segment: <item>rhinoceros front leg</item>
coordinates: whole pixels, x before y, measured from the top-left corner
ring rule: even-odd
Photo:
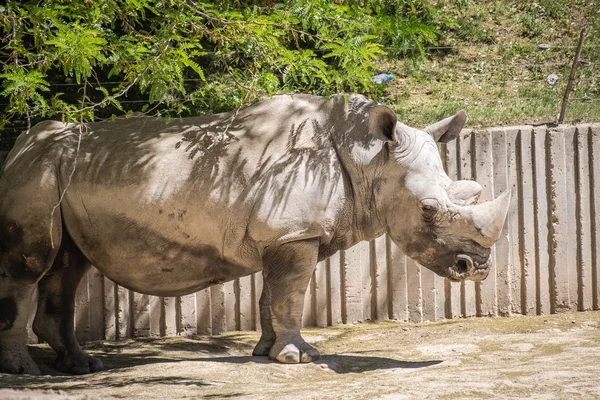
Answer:
[[[264,281],[263,294],[261,298],[261,324],[263,328],[263,336],[254,352],[264,354],[270,346],[269,358],[284,363],[310,362],[319,358],[319,352],[304,341],[300,334],[305,293],[313,272],[316,267],[318,252],[318,240],[312,240],[287,243],[274,249],[267,249],[264,258]]]
[[[263,272],[263,288],[259,303],[260,320],[262,333],[261,332],[261,337],[253,352],[253,356],[268,356],[276,338],[272,325],[271,304],[270,295],[266,281],[266,274]]]

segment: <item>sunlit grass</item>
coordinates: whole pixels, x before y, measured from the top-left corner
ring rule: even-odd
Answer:
[[[459,27],[446,33],[440,46],[449,48],[429,49],[426,60],[389,60],[382,63],[381,70],[394,73],[395,78],[389,85],[385,102],[395,108],[403,122],[415,126],[422,126],[453,114],[460,109],[466,110],[469,116],[468,127],[478,127],[553,123],[557,122],[581,27],[587,25],[588,31],[581,59],[592,63],[578,69],[564,123],[600,122],[600,20],[589,17],[600,12],[600,3],[581,0],[556,1],[546,0],[531,4],[513,1],[479,2],[463,0],[445,2],[444,10],[458,22]],[[551,73],[559,77],[557,84],[552,86],[546,80]],[[541,50],[539,44],[550,44],[550,50]]]

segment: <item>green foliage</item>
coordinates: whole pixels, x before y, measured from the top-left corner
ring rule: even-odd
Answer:
[[[92,68],[98,64],[106,61],[103,51],[107,41],[101,37],[102,32],[94,29],[87,29],[81,26],[77,22],[69,26],[58,22],[56,35],[51,40],[46,40],[45,44],[49,46],[53,61],[60,60],[63,70],[65,76],[71,76],[75,75],[77,84],[81,84],[81,77],[88,78],[92,76]]]
[[[439,40],[440,27],[452,25],[445,16],[425,0],[354,0],[224,1],[218,3],[187,0],[106,0],[84,1],[42,0],[10,1],[0,8],[0,29],[2,72],[2,95],[8,104],[0,118],[0,125],[32,123],[44,118],[61,118],[66,121],[93,120],[132,110],[141,110],[150,114],[181,116],[229,110],[248,104],[261,97],[279,93],[308,92],[326,95],[344,91],[360,92],[376,96],[384,90],[370,81],[379,60],[386,55],[424,54],[423,47]]]

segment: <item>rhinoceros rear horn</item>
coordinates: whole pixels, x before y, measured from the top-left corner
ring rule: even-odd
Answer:
[[[368,128],[370,134],[381,140],[396,142],[397,140],[396,131],[397,117],[394,111],[388,107],[381,105],[377,105],[369,110]]]
[[[456,115],[445,119],[425,128],[424,131],[432,135],[436,142],[446,143],[455,139],[463,128],[464,125],[467,119],[467,115],[464,110],[460,110]]]
[[[481,236],[474,239],[485,247],[490,247],[500,238],[510,205],[511,195],[510,189],[508,189],[494,200],[485,203],[472,206],[472,221]]]

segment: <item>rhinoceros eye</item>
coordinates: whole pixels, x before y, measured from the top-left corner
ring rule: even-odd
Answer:
[[[435,216],[437,213],[439,209],[439,204],[436,200],[430,199],[426,199],[421,202],[421,211],[424,219],[428,220],[432,220]]]

